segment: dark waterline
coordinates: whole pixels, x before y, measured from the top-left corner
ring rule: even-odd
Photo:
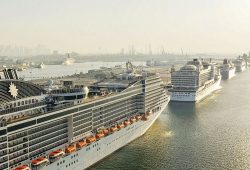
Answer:
[[[218,170],[225,169],[250,169],[250,81],[249,77],[250,69],[239,74],[231,80],[222,82],[222,88],[198,104],[188,103],[170,103],[166,109],[152,127],[148,130],[146,134],[106,158],[89,169],[95,170],[108,169],[171,169],[175,170],[190,169],[214,169]]]

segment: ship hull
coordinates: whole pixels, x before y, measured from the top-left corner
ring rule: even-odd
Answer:
[[[126,145],[137,138],[143,135],[151,126],[163,111],[166,107],[169,101],[168,99],[162,106],[160,110],[151,115],[147,121],[139,121],[132,124],[108,136],[103,138],[98,141],[91,144],[86,147],[85,147],[80,150],[62,158],[56,162],[47,166],[42,169],[45,170],[82,170],[87,168],[93,165],[104,158],[122,147]]]
[[[235,73],[236,69],[234,68],[227,70],[224,71],[223,69],[221,73],[223,81],[224,80],[228,80],[235,76]]]
[[[236,66],[236,72],[242,72],[246,70],[246,66],[244,65],[240,66]]]
[[[185,91],[172,91],[171,96],[171,101],[184,102],[198,102],[202,100],[220,88],[220,85],[221,79],[218,79],[218,80],[208,87],[204,88],[197,91],[191,91],[193,92]]]

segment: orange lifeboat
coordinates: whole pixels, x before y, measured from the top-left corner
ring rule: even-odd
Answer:
[[[132,123],[136,122],[136,118],[135,117],[131,117],[130,119],[131,123]]]
[[[100,133],[99,131],[96,135],[96,139],[99,140],[103,137],[105,136],[102,130]]]
[[[96,141],[96,138],[93,136],[91,136],[86,139],[87,144],[89,144]]]
[[[65,148],[65,153],[70,154],[76,151],[76,147],[72,145],[69,146]]]
[[[135,117],[137,121],[141,120],[142,117],[139,115],[138,115]]]
[[[77,150],[78,149],[80,149],[86,146],[87,144],[85,140],[82,140],[76,143]]]
[[[147,115],[149,116],[152,115],[152,112],[150,111],[144,114]]]
[[[142,118],[142,120],[147,121],[148,119],[148,115],[147,117],[145,113]]]
[[[127,126],[131,124],[129,120],[125,120],[124,123],[125,126]]]
[[[31,168],[30,168],[26,165],[22,165],[18,167],[12,170],[31,170]]]
[[[49,160],[47,158],[41,157],[39,158],[38,158],[34,160],[31,161],[31,165],[32,169],[39,169],[49,164]]]
[[[109,130],[105,129],[104,131],[103,129],[103,133],[106,137],[109,133]]]
[[[115,126],[114,126],[110,128],[110,132],[113,133],[119,129]]]
[[[117,127],[119,130],[123,128],[124,128],[124,123],[121,123],[117,125]]]
[[[55,151],[54,151],[49,154],[49,158],[50,162],[53,162],[59,159],[64,156],[65,153],[60,149],[59,149]]]

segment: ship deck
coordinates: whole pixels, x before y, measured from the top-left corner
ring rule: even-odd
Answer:
[[[71,103],[61,104],[56,106],[52,108],[50,108],[52,110],[46,110],[48,111],[38,113],[32,116],[30,115],[28,115],[16,118],[17,119],[12,119],[9,121],[7,121],[8,126],[10,124],[17,123],[17,122],[32,118],[42,115],[45,115],[53,112],[58,111],[65,109],[72,108],[70,107],[78,106],[89,103],[103,99],[107,98],[108,97],[113,96],[119,93],[115,92],[112,92],[107,95],[103,96],[95,96],[89,97],[85,99],[84,98],[82,103],[74,104],[73,102]],[[48,109],[50,109],[45,105],[44,105],[42,106]],[[13,111],[10,111],[10,113],[13,113]],[[32,108],[27,108],[30,109]],[[26,110],[21,110],[24,111]],[[41,106],[40,104],[39,106]]]

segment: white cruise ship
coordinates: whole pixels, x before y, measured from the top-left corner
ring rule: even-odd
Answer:
[[[236,68],[232,62],[227,59],[224,59],[223,62],[222,66],[220,72],[221,70],[222,79],[223,79],[225,80],[230,79],[235,76],[235,74]]]
[[[0,156],[0,170],[7,170],[11,169],[20,170],[84,170],[102,159],[145,133],[155,121],[168,104],[170,98],[164,89],[159,75],[141,72],[136,74],[132,71],[128,70],[117,77],[104,80],[83,88],[82,87],[74,88],[69,86],[61,89],[53,90],[48,94],[40,86],[18,79],[15,70],[9,69],[4,69],[0,81]]]
[[[246,61],[243,59],[239,57],[240,58],[237,58],[234,62],[234,63],[236,67],[236,72],[242,72],[246,70],[247,64],[246,66]]]
[[[65,62],[64,60],[62,64],[65,65],[71,65],[75,63],[75,59],[70,56],[70,54],[67,54],[67,59],[66,57]]]
[[[220,73],[219,69],[213,63],[205,61],[201,61],[197,59],[192,60],[194,61],[189,61],[186,65],[180,68],[180,70],[176,71],[172,69],[171,75],[171,79],[172,89],[168,90],[171,92],[171,101],[184,101],[197,102],[209,95],[220,87],[221,76]]]

